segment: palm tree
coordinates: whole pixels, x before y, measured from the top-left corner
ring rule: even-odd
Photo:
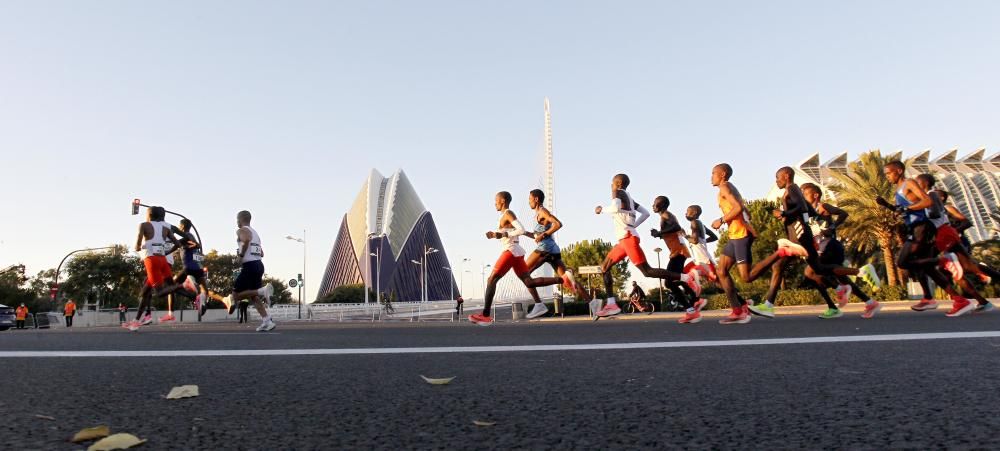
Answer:
[[[895,213],[877,205],[876,199],[881,197],[891,201],[895,189],[883,175],[883,167],[888,161],[877,149],[862,154],[856,161],[849,164],[846,173],[833,173],[834,183],[829,184],[829,188],[835,196],[838,206],[848,212],[849,220],[838,232],[848,250],[870,255],[880,251],[885,267],[889,285],[894,286],[899,283],[898,271],[894,259],[900,220]]]

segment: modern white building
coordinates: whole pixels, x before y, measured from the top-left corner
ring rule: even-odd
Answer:
[[[958,149],[952,149],[932,159],[930,149],[906,158],[900,150],[889,154],[889,160],[897,159],[906,163],[908,177],[930,172],[938,178],[940,187],[951,195],[951,202],[972,221],[973,227],[967,231],[968,238],[973,243],[996,237],[1000,226],[1000,222],[991,213],[998,212],[997,206],[1000,201],[1000,152],[984,158],[986,148],[980,148],[958,159]],[[843,152],[822,164],[819,152],[815,153],[793,166],[798,184],[809,182],[819,185],[827,192],[826,187],[835,181],[834,173],[846,173],[849,162],[847,152]],[[784,191],[773,185],[766,198],[773,200],[779,199]]]

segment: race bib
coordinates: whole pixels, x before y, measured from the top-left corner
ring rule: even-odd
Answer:
[[[161,256],[165,255],[165,251],[163,243],[147,243],[147,256]]]
[[[257,243],[251,243],[249,247],[248,248],[248,254],[257,257],[262,257],[263,255],[262,247]]]
[[[203,262],[205,260],[205,256],[199,252],[195,252],[193,255],[193,261],[198,262]]]

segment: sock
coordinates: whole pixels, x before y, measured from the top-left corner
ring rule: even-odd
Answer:
[[[607,306],[616,305],[616,298],[614,297],[609,297],[606,304]]]
[[[872,305],[875,301],[872,299],[868,299],[870,300],[865,301],[866,305]]]
[[[688,283],[691,278],[688,274],[681,274],[680,277],[680,281],[684,283]]]
[[[686,309],[687,314],[688,313],[694,313],[695,311],[694,307],[690,307]]]

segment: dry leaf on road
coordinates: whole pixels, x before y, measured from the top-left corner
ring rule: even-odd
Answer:
[[[496,422],[491,422],[475,420],[474,419],[473,424],[477,426],[484,427],[492,426],[496,425]]]
[[[199,395],[199,390],[197,385],[185,385],[172,388],[166,397],[167,400],[180,399],[200,396]]]
[[[81,430],[75,434],[71,440],[74,443],[78,443],[102,438],[110,435],[110,430],[108,426],[104,425],[87,428]]]
[[[145,443],[147,440],[142,440],[131,434],[125,433],[118,433],[105,438],[95,443],[89,447],[87,451],[109,451],[132,448],[133,447]]]
[[[51,421],[55,421],[57,419],[55,418],[50,416],[38,414],[37,415],[36,413],[35,418],[45,420]]]
[[[446,385],[450,383],[456,377],[444,378],[429,378],[422,375],[420,377],[429,384],[434,385]]]

